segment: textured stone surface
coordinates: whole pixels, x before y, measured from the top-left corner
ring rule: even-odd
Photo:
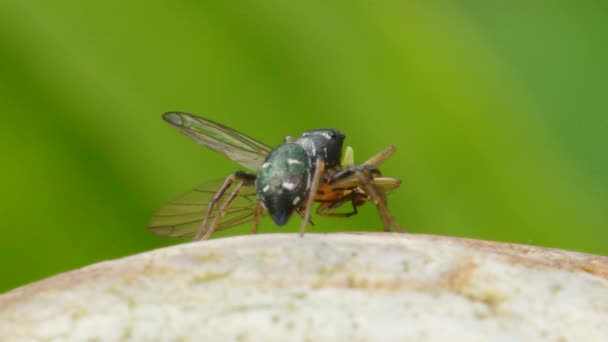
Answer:
[[[246,236],[185,244],[97,264],[31,284],[0,295],[0,334],[2,341],[59,340],[194,340],[258,340],[269,341],[302,340],[481,341],[540,341],[608,341],[608,258],[604,257],[544,248],[435,236],[403,234],[308,234],[303,238],[289,234]]]

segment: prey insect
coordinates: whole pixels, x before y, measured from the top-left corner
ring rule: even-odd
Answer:
[[[163,115],[164,120],[200,144],[224,155],[244,167],[257,173],[238,171],[219,181],[207,182],[161,207],[153,216],[148,229],[158,235],[170,237],[192,237],[196,240],[207,239],[216,231],[226,229],[252,220],[252,233],[256,233],[260,218],[267,213],[278,226],[283,226],[295,212],[302,217],[300,234],[304,233],[308,224],[312,224],[311,215],[313,203],[319,203],[316,212],[319,216],[348,217],[357,214],[357,207],[369,202],[375,203],[385,231],[403,231],[387,208],[386,192],[398,188],[401,182],[395,178],[383,177],[378,167],[395,152],[396,147],[390,146],[359,165],[354,164],[352,148],[348,147],[342,158],[342,146],[345,135],[334,129],[318,129],[305,132],[298,138],[286,137],[284,143],[273,148],[235,130],[212,121],[190,114],[178,112],[168,112]],[[351,212],[336,212],[346,203],[353,207]]]

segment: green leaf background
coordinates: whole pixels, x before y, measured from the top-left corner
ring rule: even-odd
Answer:
[[[93,1],[8,1],[0,3],[0,101],[3,119],[0,128],[1,163],[0,292],[66,270],[183,241],[166,240],[146,232],[147,219],[162,203],[206,180],[220,178],[238,169],[234,163],[193,143],[161,120],[161,113],[171,110],[192,112],[235,128],[271,145],[279,144],[285,135],[296,135],[311,128],[332,127],[343,130],[359,162],[390,144],[397,144],[399,152],[382,166],[384,174],[401,178],[404,185],[390,196],[390,206],[400,223],[415,233],[442,234],[564,248],[608,255],[608,114],[608,43],[608,6],[602,1],[513,1],[504,3],[476,1]],[[380,222],[373,206],[365,206],[359,215],[349,219],[316,218],[311,232],[356,230],[381,231]],[[296,230],[297,219],[286,229],[274,227],[266,218],[259,229],[265,233]],[[248,225],[219,235],[245,234]]]

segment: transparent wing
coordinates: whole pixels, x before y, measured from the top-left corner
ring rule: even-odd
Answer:
[[[232,160],[251,170],[258,170],[266,157],[271,151],[270,147],[254,139],[228,127],[222,125],[206,119],[190,114],[178,112],[168,112],[163,115],[164,120],[202,145],[225,155]]]
[[[159,209],[153,216],[149,224],[148,229],[154,234],[167,237],[193,237],[201,226],[201,223],[209,202],[225,180],[221,179],[208,182],[201,185],[191,191],[180,196],[169,202]],[[244,186],[239,194],[225,214],[220,219],[216,231],[226,229],[253,220],[257,201],[254,186]],[[209,222],[212,222],[217,214],[217,209],[221,207],[223,203],[228,197],[235,185],[232,185],[216,205],[210,216]]]

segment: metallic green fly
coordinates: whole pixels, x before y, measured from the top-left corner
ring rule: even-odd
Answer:
[[[283,144],[273,148],[235,130],[212,121],[190,114],[178,112],[167,112],[162,117],[170,124],[200,144],[224,155],[244,167],[257,173],[238,171],[230,175],[226,179],[207,182],[166,204],[155,213],[149,225],[149,230],[158,235],[170,237],[193,237],[197,240],[207,239],[216,231],[226,229],[253,220],[252,232],[256,234],[260,217],[268,212],[276,225],[283,226],[295,212],[303,218],[300,230],[302,235],[310,221],[311,212],[314,202],[320,203],[315,212],[320,216],[349,217],[357,213],[357,207],[371,201],[376,206],[385,231],[395,230],[403,231],[387,208],[386,192],[398,188],[400,183],[399,179],[382,176],[378,167],[395,152],[396,148],[391,145],[360,165],[354,165],[351,148],[347,147],[344,157],[342,157],[342,146],[345,135],[334,129],[318,129],[305,132],[298,138],[287,136]],[[337,212],[336,209],[347,203],[351,204],[352,212]]]

